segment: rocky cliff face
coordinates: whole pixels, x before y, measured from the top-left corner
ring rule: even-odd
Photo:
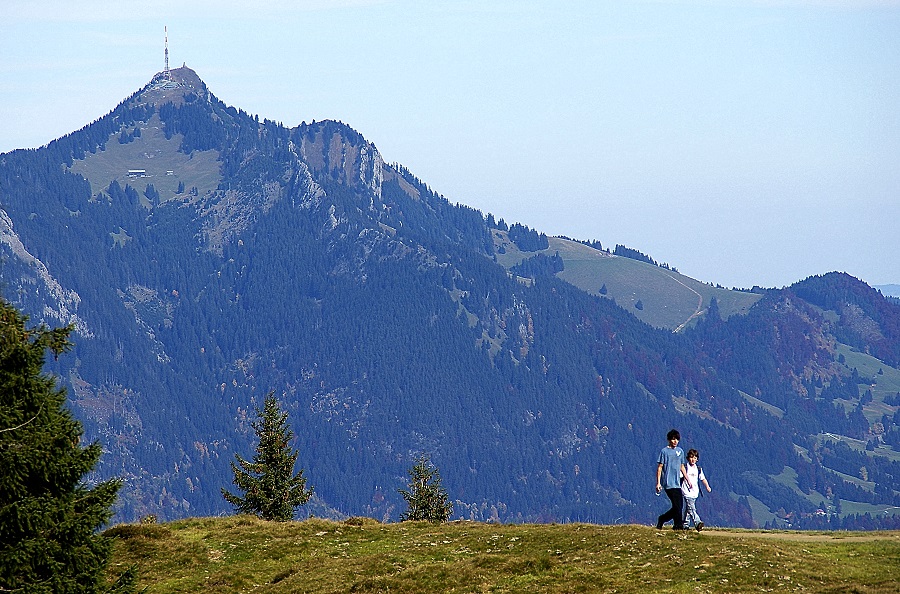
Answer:
[[[17,292],[24,301],[43,304],[40,310],[42,320],[61,326],[71,325],[77,335],[87,338],[92,338],[92,332],[84,320],[77,313],[81,298],[74,290],[64,288],[50,272],[45,264],[29,252],[13,228],[13,222],[5,211],[0,210],[0,241],[8,251],[16,265],[11,265],[8,259],[6,265],[20,271],[16,276]]]

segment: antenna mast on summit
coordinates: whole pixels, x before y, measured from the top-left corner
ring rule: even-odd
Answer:
[[[166,79],[170,79],[169,68],[168,42],[167,37],[167,26],[164,27],[165,37],[165,64],[164,75]]]

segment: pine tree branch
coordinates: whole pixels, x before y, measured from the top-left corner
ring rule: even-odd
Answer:
[[[42,401],[38,412],[30,419],[26,421],[15,427],[0,429],[0,433],[17,430],[35,421],[40,415],[43,409],[44,405],[44,401]],[[1,587],[0,591],[3,591]]]

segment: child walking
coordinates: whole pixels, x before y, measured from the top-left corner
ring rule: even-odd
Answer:
[[[685,467],[685,479],[681,481],[681,488],[685,504],[684,517],[684,526],[686,530],[691,520],[697,532],[701,531],[704,525],[699,516],[696,509],[696,502],[701,493],[700,488],[701,481],[708,492],[712,492],[701,467],[697,464],[699,459],[699,452],[695,449],[690,449],[687,454],[687,463]]]

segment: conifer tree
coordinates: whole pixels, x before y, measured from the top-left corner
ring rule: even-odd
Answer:
[[[312,488],[306,490],[306,480],[301,469],[294,475],[294,468],[299,452],[290,448],[290,442],[295,436],[287,424],[287,414],[282,412],[274,393],[270,392],[265,399],[263,409],[257,409],[258,419],[251,424],[258,438],[258,445],[252,463],[236,454],[236,462],[231,463],[235,486],[244,493],[243,497],[222,489],[223,496],[240,513],[252,513],[265,520],[288,521],[293,518],[295,508],[308,502],[312,494]]]
[[[133,590],[134,572],[130,569],[114,584],[107,584],[106,573],[112,541],[97,531],[111,516],[111,509],[121,485],[120,480],[108,480],[89,486],[82,479],[95,468],[101,455],[101,447],[97,442],[81,448],[82,427],[66,407],[65,390],[58,387],[55,378],[42,372],[47,350],[57,357],[72,345],[67,338],[72,328],[27,327],[28,320],[12,305],[0,298],[0,591],[45,592],[127,592]]]
[[[425,520],[436,523],[447,522],[454,511],[446,491],[442,486],[442,481],[438,469],[432,464],[426,455],[420,455],[417,459],[416,463],[408,472],[410,478],[409,489],[398,489],[400,493],[407,502],[408,510],[401,515],[401,520]]]

